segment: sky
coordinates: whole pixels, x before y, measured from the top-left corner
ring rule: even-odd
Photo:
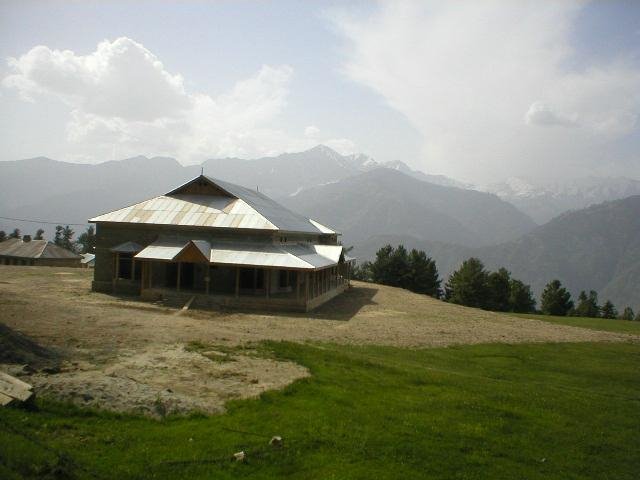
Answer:
[[[185,164],[199,163],[208,158],[225,157],[253,158],[306,149],[322,142],[344,154],[363,153],[381,161],[401,160],[417,169],[477,184],[499,182],[513,176],[542,181],[588,176],[626,176],[640,180],[640,1],[471,1],[449,2],[409,1],[380,2],[228,1],[6,1],[0,3],[0,161],[43,156],[65,161],[94,163],[140,155],[173,157]]]

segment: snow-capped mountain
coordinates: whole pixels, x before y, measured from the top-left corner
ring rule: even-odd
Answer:
[[[620,199],[640,194],[640,181],[624,177],[595,177],[594,176],[555,182],[545,185],[534,183],[521,178],[510,178],[503,182],[492,184],[478,189],[495,194],[519,208],[541,224],[566,211],[584,208],[593,204]]]

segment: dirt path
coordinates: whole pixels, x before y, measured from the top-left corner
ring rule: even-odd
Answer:
[[[307,374],[303,367],[235,352],[221,361],[214,356],[232,347],[262,340],[323,341],[351,344],[375,344],[410,347],[496,342],[629,341],[638,337],[602,332],[501,315],[449,304],[394,288],[358,283],[348,292],[311,314],[290,315],[193,311],[176,317],[175,310],[152,304],[90,292],[91,270],[0,266],[0,321],[15,331],[25,334],[42,346],[56,350],[65,360],[58,374],[32,374],[29,379],[43,392],[78,403],[127,411],[140,411],[150,414],[198,409],[210,412],[220,411],[227,399],[254,396],[267,389],[281,387]],[[209,356],[185,348],[191,341],[210,348]]]

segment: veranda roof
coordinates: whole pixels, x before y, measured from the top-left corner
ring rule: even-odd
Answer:
[[[304,270],[317,270],[337,265],[341,258],[343,247],[339,245],[275,244],[261,243],[242,243],[220,242],[211,244],[199,240],[183,241],[167,239],[160,239],[139,252],[134,258],[141,260],[173,261],[190,243],[194,244],[212,264],[223,265],[232,265],[248,267],[265,267]]]

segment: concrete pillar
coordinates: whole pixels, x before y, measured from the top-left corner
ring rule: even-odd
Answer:
[[[114,273],[113,282],[113,286],[114,290],[115,290],[117,283],[117,282],[119,275],[119,254],[120,253],[116,252],[115,257]]]

